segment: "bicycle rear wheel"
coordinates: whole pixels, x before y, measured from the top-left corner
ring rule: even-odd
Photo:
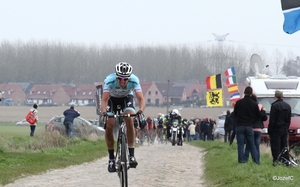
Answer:
[[[123,187],[127,187],[128,185],[128,180],[127,169],[128,171],[127,164],[127,153],[126,138],[124,134],[122,134],[120,145],[121,150],[120,153],[120,163],[119,167],[120,167],[118,171],[118,175],[120,180],[120,186]]]
[[[147,131],[147,139],[148,147],[150,144],[150,133],[148,129]]]
[[[144,132],[145,131],[141,130],[140,135],[140,145],[143,145],[144,141]]]
[[[162,129],[160,132],[159,138],[160,136],[159,140],[160,138],[160,143],[163,144],[165,140],[164,134]]]

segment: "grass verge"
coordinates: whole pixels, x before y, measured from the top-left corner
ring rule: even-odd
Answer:
[[[214,186],[231,187],[240,186],[247,187],[253,186],[276,187],[292,187],[299,186],[300,182],[300,168],[292,168],[280,165],[275,166],[277,167],[272,166],[272,158],[269,152],[265,152],[261,153],[261,162],[259,166],[251,161],[244,164],[239,164],[237,160],[237,147],[236,143],[230,146],[230,144],[219,141],[194,141],[189,144],[194,146],[201,147],[205,154],[204,158],[205,164],[205,177],[209,184],[208,186]]]
[[[107,150],[104,138],[100,139],[92,140],[84,138],[80,138],[68,139],[63,136],[45,132],[41,129],[37,131],[34,137],[29,137],[29,127],[16,127],[9,124],[1,123],[0,150],[0,184],[5,185],[14,181],[19,178],[37,174],[53,169],[64,168],[71,165],[81,164],[85,162],[89,162],[107,155]]]

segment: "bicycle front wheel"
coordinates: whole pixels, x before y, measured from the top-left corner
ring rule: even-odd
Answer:
[[[150,133],[148,129],[147,131],[147,139],[148,147],[150,144]]]
[[[120,186],[123,187],[127,187],[128,185],[127,165],[127,153],[126,138],[124,134],[122,136],[122,141],[120,142],[121,144],[121,153],[120,157],[121,165],[120,163],[121,168],[119,169],[119,173],[118,173],[120,181]]]

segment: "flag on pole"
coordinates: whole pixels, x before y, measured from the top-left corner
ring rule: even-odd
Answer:
[[[237,84],[233,84],[233,85],[228,86],[228,92],[231,93],[238,92],[238,85]]]
[[[236,84],[237,83],[236,78],[236,76],[230,76],[232,77],[227,77],[226,79],[226,83],[227,85]]]
[[[298,0],[281,0],[281,4],[283,13],[284,15],[284,19],[283,28],[284,32],[289,33],[287,34],[292,34],[300,30],[300,1]]]
[[[217,89],[219,90],[210,91],[206,92],[206,100],[207,106],[212,106],[210,107],[219,106],[223,106],[223,94],[222,89]]]
[[[235,73],[235,69],[236,68],[232,67],[228,69],[227,69],[224,74],[226,75],[224,76],[230,76],[235,75],[236,71]]]
[[[240,99],[240,93],[238,92],[235,93],[230,96],[230,102],[232,102],[236,101]]]
[[[216,74],[218,75],[208,76],[206,79],[206,83],[208,91],[209,90],[213,89],[222,88],[221,74]]]

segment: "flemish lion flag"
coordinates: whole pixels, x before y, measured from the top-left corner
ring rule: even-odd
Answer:
[[[219,90],[210,91],[206,92],[206,97],[207,105],[212,107],[217,106],[223,106],[223,96],[222,89],[217,89]]]
[[[289,33],[287,34],[292,34],[300,30],[300,1],[298,0],[281,0],[281,4],[283,13],[284,15],[284,19],[283,28],[284,32]]]
[[[206,79],[206,83],[208,91],[209,90],[213,89],[222,88],[221,74],[216,74],[218,75],[208,76]]]

